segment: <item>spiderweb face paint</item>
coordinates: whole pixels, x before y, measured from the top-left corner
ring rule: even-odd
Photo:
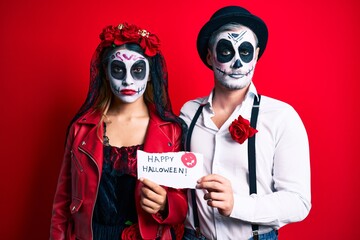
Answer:
[[[214,46],[211,52],[211,56],[210,61],[211,61],[215,76],[218,82],[227,88],[232,89],[241,89],[247,87],[251,81],[257,60],[255,51],[256,41],[254,33],[248,28],[244,26],[240,26],[236,31],[226,31],[222,32],[216,37]]]
[[[113,50],[115,51],[111,55],[109,63],[107,69],[107,74],[113,94],[117,97],[123,102],[129,103],[134,102],[138,99],[144,94],[147,84],[149,76],[149,63],[147,59],[142,55],[134,51],[123,49]]]

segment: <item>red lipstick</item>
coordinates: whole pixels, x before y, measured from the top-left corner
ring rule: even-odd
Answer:
[[[134,90],[128,89],[124,89],[120,91],[121,94],[126,95],[133,95],[137,92]]]

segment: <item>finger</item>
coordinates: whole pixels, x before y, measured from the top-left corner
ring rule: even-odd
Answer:
[[[217,174],[210,174],[206,176],[205,176],[198,180],[198,183],[205,182],[213,182],[224,183],[229,182],[229,180]]]
[[[164,200],[158,201],[147,198],[142,195],[141,198],[141,205],[143,209],[150,213],[156,213],[159,211],[163,211],[166,209],[167,199],[165,198]]]
[[[202,182],[196,185],[196,188],[201,189],[205,189],[210,192],[223,192],[226,187],[224,184],[218,182],[214,182],[210,181],[211,182]]]
[[[232,201],[227,199],[219,200],[209,198],[208,200],[207,198],[207,205],[213,208],[217,208],[219,211],[219,213],[225,216],[229,216],[231,214],[233,207],[233,203]]]
[[[148,203],[148,206],[152,207],[155,205],[160,206],[161,209],[165,209],[164,208],[166,204],[166,190],[163,195],[158,194],[151,189],[145,186],[141,188],[141,192],[142,198],[147,199],[147,200],[152,203]]]
[[[156,214],[159,210],[156,208],[152,206],[150,206],[147,204],[143,202],[141,202],[141,206],[143,210],[151,214]]]
[[[159,204],[160,202],[161,204],[161,195],[160,195],[155,192],[150,188],[146,186],[144,186],[141,188],[141,192],[143,197]]]
[[[227,199],[226,194],[217,192],[209,192],[205,194],[204,195],[204,200],[221,201],[225,201]]]
[[[148,208],[152,210],[156,210],[159,209],[160,205],[159,204],[155,202],[150,199],[146,198],[142,198],[141,203],[143,207]]]
[[[166,194],[166,190],[162,187],[156,183],[148,179],[140,179],[140,182],[141,180],[143,184],[157,194],[162,195]]]
[[[224,208],[225,202],[223,201],[219,201],[211,199],[207,200],[207,205],[210,206],[214,208],[218,208],[220,210]]]

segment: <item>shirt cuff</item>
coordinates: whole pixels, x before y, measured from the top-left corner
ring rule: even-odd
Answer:
[[[234,195],[234,205],[233,210],[229,217],[231,217],[245,221],[252,222],[254,218],[255,209],[256,201],[256,194],[253,194],[249,196],[244,196]]]

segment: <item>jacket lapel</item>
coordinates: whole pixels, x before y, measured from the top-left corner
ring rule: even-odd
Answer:
[[[86,113],[79,122],[81,126],[79,131],[84,131],[89,132],[85,135],[81,134],[79,135],[84,136],[79,143],[78,149],[83,152],[91,158],[98,167],[98,169],[101,173],[102,166],[103,152],[103,142],[102,144],[103,130],[104,132],[103,126],[97,126],[100,120],[100,116],[97,112]]]
[[[169,122],[165,122],[157,116],[154,112],[150,111],[150,120],[148,128],[145,139],[144,147],[144,151],[151,153],[155,153],[168,152],[173,151],[173,147],[175,143],[173,141],[175,140],[170,138],[169,134],[173,134],[171,131],[171,124],[173,124]]]

